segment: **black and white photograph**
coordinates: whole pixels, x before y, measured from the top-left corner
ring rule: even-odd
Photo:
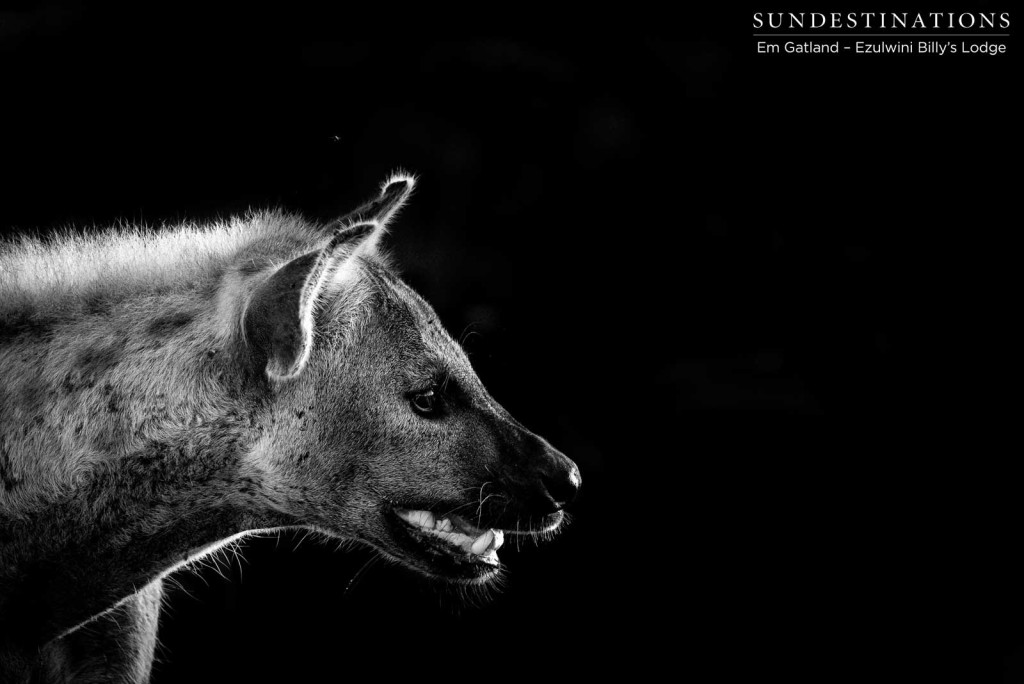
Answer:
[[[422,681],[697,682],[1024,682],[1024,565],[1016,554],[1024,513],[1011,410],[1017,363],[1020,87],[1018,11],[1009,4],[600,5],[348,6],[111,5],[54,1],[0,8],[0,684]]]

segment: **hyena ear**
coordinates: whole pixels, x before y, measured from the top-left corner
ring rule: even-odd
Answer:
[[[381,192],[379,196],[340,218],[338,222],[342,228],[367,221],[372,221],[386,227],[389,221],[395,216],[411,195],[417,179],[411,174],[403,172],[398,172],[389,177],[381,186]],[[370,250],[375,249],[378,240],[384,231],[379,231],[370,237],[371,241],[366,247]]]
[[[364,250],[376,234],[382,233],[383,225],[374,221],[365,221],[337,230],[328,244],[321,250],[308,253],[294,259],[278,269],[253,292],[243,315],[243,327],[246,343],[257,366],[273,380],[280,381],[296,377],[304,367],[312,347],[314,326],[314,312],[326,287],[331,281],[342,277],[356,255]]]

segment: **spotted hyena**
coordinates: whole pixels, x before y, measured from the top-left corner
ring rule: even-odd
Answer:
[[[377,198],[330,225],[317,225],[283,213],[268,212],[209,226],[187,225],[155,232],[124,228],[89,237],[67,234],[45,240],[25,239],[2,246],[0,260],[0,681],[146,681],[150,672],[161,594],[160,579],[176,568],[249,531],[301,527],[368,544],[385,556],[431,577],[457,583],[486,584],[501,571],[497,551],[508,534],[551,534],[563,523],[563,508],[576,494],[581,479],[574,463],[515,420],[486,392],[459,345],[444,331],[431,307],[396,276],[380,246],[382,235],[413,189],[414,179],[402,173],[388,180]]]

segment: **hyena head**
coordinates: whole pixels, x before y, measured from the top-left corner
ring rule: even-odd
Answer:
[[[379,197],[341,220],[340,227],[325,245],[285,264],[253,287],[243,315],[245,344],[255,371],[265,377],[271,415],[268,427],[253,453],[281,508],[300,523],[336,536],[364,541],[392,559],[429,576],[462,583],[480,584],[494,578],[501,570],[497,552],[507,534],[551,535],[563,524],[563,508],[574,498],[580,485],[580,472],[571,460],[519,423],[488,394],[459,344],[444,331],[431,307],[395,275],[377,248],[386,225],[412,192],[414,178],[397,176],[386,182]]]

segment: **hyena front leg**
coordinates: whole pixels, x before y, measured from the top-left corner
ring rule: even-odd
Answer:
[[[114,608],[63,637],[55,640],[43,647],[31,682],[50,683],[65,682],[79,684],[97,683],[142,684],[149,681],[157,638],[157,630],[162,594],[162,580],[156,580]]]

